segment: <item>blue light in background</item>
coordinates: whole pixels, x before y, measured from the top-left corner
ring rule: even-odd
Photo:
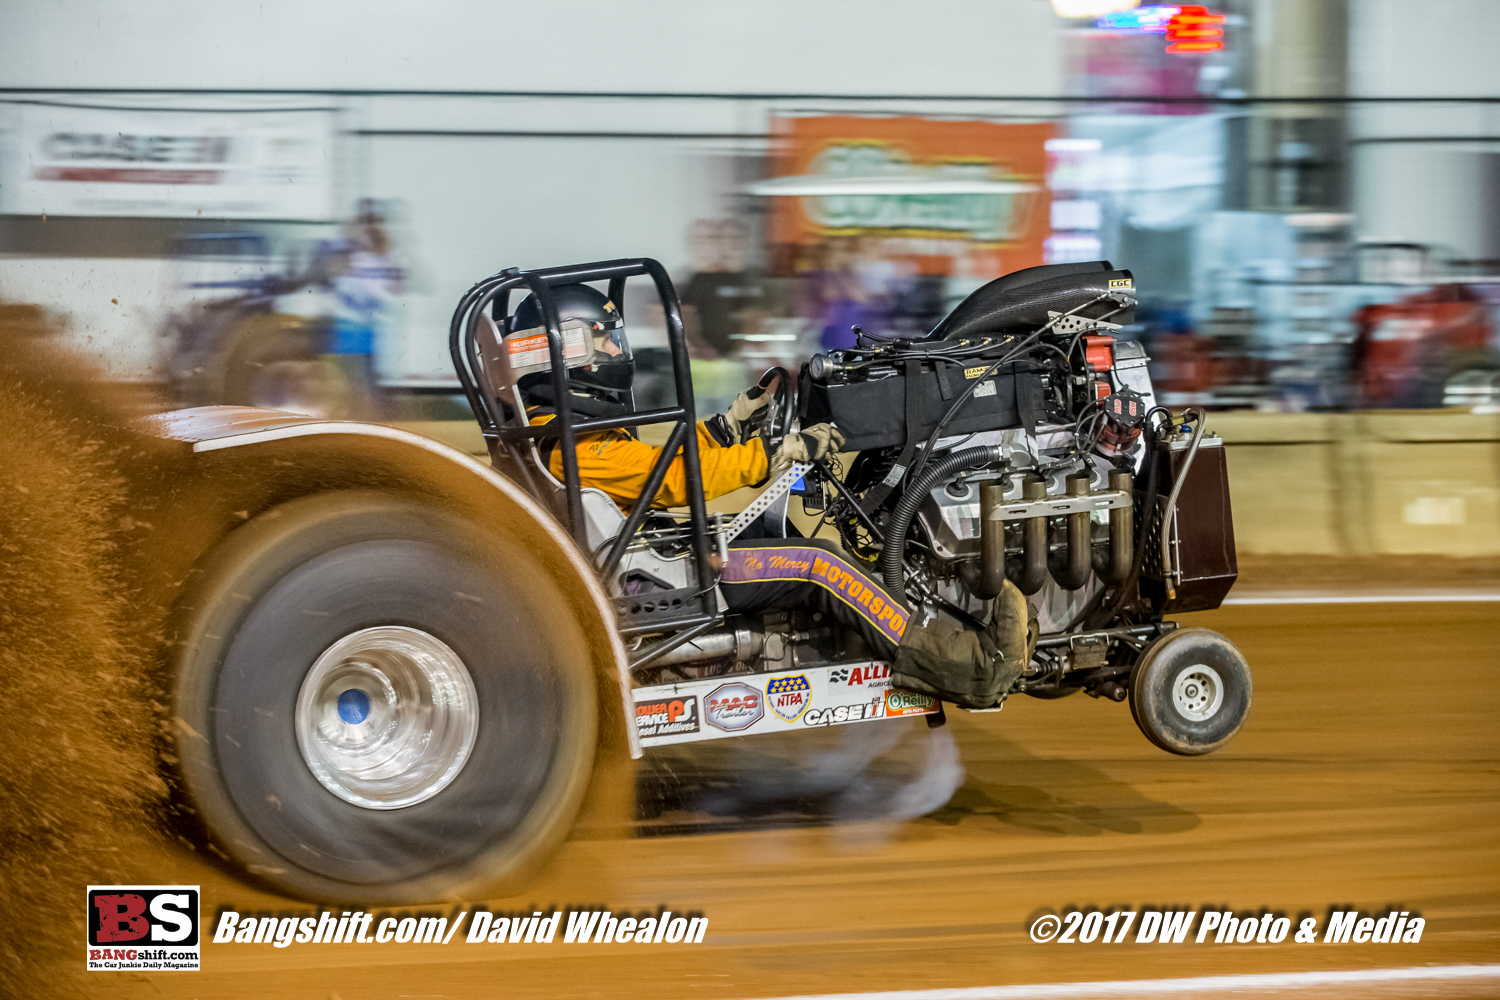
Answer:
[[[1139,7],[1106,15],[1096,22],[1096,27],[1103,30],[1125,33],[1165,33],[1171,19],[1180,12],[1179,6],[1159,5]]]

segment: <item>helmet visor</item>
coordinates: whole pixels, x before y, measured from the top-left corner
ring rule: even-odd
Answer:
[[[610,322],[596,322],[591,325],[592,340],[594,353],[592,363],[605,363],[615,360],[631,360],[632,354],[625,330],[623,319]]]

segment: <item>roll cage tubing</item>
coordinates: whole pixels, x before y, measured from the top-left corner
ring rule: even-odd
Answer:
[[[653,258],[632,258],[524,271],[512,267],[474,284],[461,299],[450,322],[449,345],[454,368],[486,442],[500,443],[514,454],[514,444],[547,437],[559,437],[569,532],[582,551],[589,555],[577,452],[578,434],[673,421],[673,428],[623,526],[597,571],[606,584],[617,570],[630,541],[643,522],[679,449],[683,457],[696,580],[672,613],[621,627],[622,635],[707,626],[719,618],[712,582],[709,532],[698,443],[691,372],[678,298],[666,270]],[[609,298],[623,306],[626,279],[646,275],[654,282],[666,319],[677,405],[604,418],[575,419],[568,391],[559,318],[552,286],[607,280]],[[505,424],[502,400],[485,390],[476,329],[483,310],[488,305],[503,339],[510,291],[523,285],[538,299],[544,321],[557,414],[554,420],[542,425]]]

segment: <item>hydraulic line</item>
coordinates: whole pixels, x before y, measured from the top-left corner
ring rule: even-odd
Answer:
[[[1184,418],[1189,413],[1195,414],[1195,427],[1181,467],[1176,476],[1164,510],[1161,528],[1161,554],[1164,586],[1169,599],[1175,598],[1175,589],[1172,582],[1173,566],[1171,547],[1171,535],[1175,520],[1177,499],[1194,460],[1206,427],[1206,416],[1202,410],[1195,407],[1190,407],[1184,411]]]
[[[899,599],[905,599],[903,567],[903,555],[909,528],[919,508],[931,489],[950,474],[960,469],[994,464],[1003,461],[1004,451],[1002,445],[986,445],[967,448],[950,452],[923,471],[919,477],[910,480],[885,529],[885,537],[879,561],[883,580],[888,592]]]

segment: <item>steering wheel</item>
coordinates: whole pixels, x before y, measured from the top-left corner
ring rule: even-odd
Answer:
[[[769,453],[772,441],[782,439],[789,433],[795,412],[794,397],[791,377],[784,367],[772,367],[763,374],[757,384],[763,389],[769,389],[773,381],[777,383],[761,429],[761,435]]]

